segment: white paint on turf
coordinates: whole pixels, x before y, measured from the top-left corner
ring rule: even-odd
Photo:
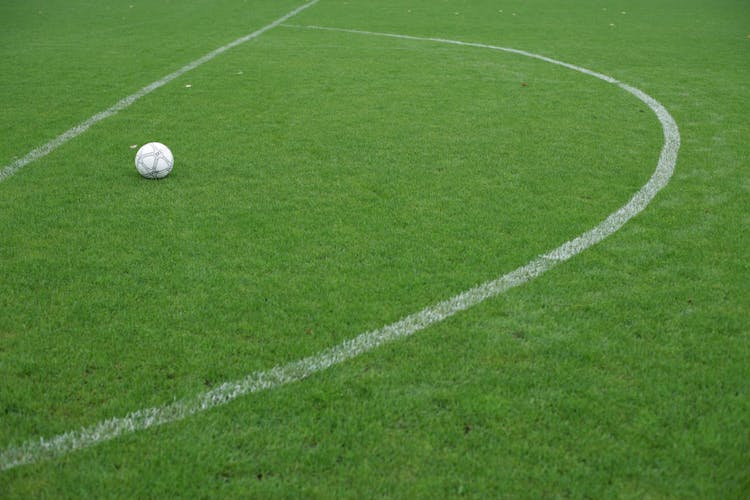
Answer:
[[[645,208],[655,196],[668,182],[673,173],[680,144],[680,137],[677,125],[667,110],[657,101],[638,89],[631,87],[605,75],[539,55],[518,50],[482,44],[432,38],[316,27],[309,27],[373,36],[379,36],[433,42],[503,51],[534,58],[581,72],[622,88],[646,104],[657,116],[663,128],[664,141],[656,168],[647,182],[628,202],[595,227],[579,236],[536,258],[524,266],[408,316],[392,324],[359,335],[338,345],[306,358],[266,370],[252,373],[240,380],[226,382],[215,388],[191,398],[176,401],[162,406],[137,410],[123,417],[113,418],[79,430],[67,432],[48,439],[42,437],[0,451],[0,471],[58,456],[116,438],[121,435],[180,420],[199,412],[225,404],[239,397],[304,379],[315,373],[370,351],[388,342],[411,335],[488,299],[531,280],[574,256],[612,234]]]
[[[139,99],[188,72],[211,60],[230,49],[258,37],[267,31],[283,23],[295,15],[317,3],[320,0],[313,0],[297,8],[271,23],[249,34],[239,38],[193,61],[174,72],[128,96],[122,99],[110,108],[96,114],[43,145],[35,149],[4,167],[0,171],[0,182],[4,181],[29,164],[44,157],[72,139],[80,135],[97,123],[116,114],[131,105]]]

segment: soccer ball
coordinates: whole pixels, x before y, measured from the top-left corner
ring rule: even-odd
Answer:
[[[136,154],[135,161],[136,168],[143,177],[151,179],[161,179],[165,177],[169,174],[173,167],[174,160],[173,155],[169,148],[163,144],[158,142],[151,142],[142,146]]]

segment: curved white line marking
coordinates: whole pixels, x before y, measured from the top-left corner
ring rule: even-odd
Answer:
[[[401,337],[406,337],[512,288],[527,282],[600,241],[613,233],[646,207],[655,196],[668,182],[674,170],[680,143],[678,127],[669,113],[659,102],[637,89],[624,84],[608,76],[542,56],[514,49],[450,40],[327,28],[309,27],[313,29],[325,29],[366,35],[435,42],[505,51],[542,60],[584,73],[616,85],[632,94],[651,108],[662,124],[664,141],[657,166],[647,183],[624,205],[591,230],[534,259],[527,264],[494,280],[484,283],[440,303],[428,307],[382,328],[364,333],[312,356],[267,370],[252,373],[240,380],[227,382],[199,395],[162,406],[138,410],[120,418],[113,418],[80,430],[67,432],[48,439],[40,438],[3,450],[0,454],[0,471],[58,456],[112,439],[124,434],[180,420],[199,412],[225,404],[239,397],[304,379],[317,372],[360,355]]]
[[[249,34],[239,38],[193,61],[174,72],[128,96],[122,99],[109,108],[96,114],[43,145],[35,149],[4,167],[0,169],[0,182],[4,181],[29,164],[44,157],[69,141],[80,135],[97,123],[116,114],[131,105],[139,99],[186,73],[211,60],[230,49],[258,37],[267,31],[281,24],[302,11],[316,4],[320,0],[313,0],[290,12],[273,22]]]

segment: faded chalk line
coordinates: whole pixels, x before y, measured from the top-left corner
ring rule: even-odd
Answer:
[[[95,124],[118,113],[131,105],[139,99],[179,77],[211,60],[230,49],[258,37],[267,31],[278,26],[302,11],[316,4],[320,0],[312,0],[285,15],[273,22],[249,34],[239,38],[193,61],[174,72],[128,96],[122,99],[109,108],[96,114],[43,145],[35,149],[4,167],[0,171],[0,182],[4,181],[29,164],[44,157],[72,139],[82,134]]]
[[[519,50],[482,44],[443,39],[318,27],[306,27],[306,29],[329,30],[364,35],[449,44],[508,52],[545,61],[589,75],[625,90],[647,105],[657,116],[662,126],[664,141],[656,168],[647,182],[629,201],[592,229],[508,273],[470,289],[444,301],[425,308],[394,323],[359,335],[338,345],[303,359],[253,373],[240,380],[226,382],[202,394],[157,407],[138,410],[123,417],[109,419],[79,430],[67,432],[50,438],[40,438],[0,451],[0,471],[56,457],[115,438],[121,435],[180,420],[199,412],[225,404],[241,396],[261,391],[304,379],[315,373],[370,351],[388,342],[411,335],[488,299],[531,280],[609,236],[642,211],[668,182],[673,173],[680,144],[680,137],[677,125],[667,110],[657,101],[641,91],[605,75],[539,55]]]

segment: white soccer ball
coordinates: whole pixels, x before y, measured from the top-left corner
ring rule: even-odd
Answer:
[[[170,149],[162,143],[156,142],[151,142],[142,146],[136,154],[135,161],[136,168],[143,177],[151,179],[161,179],[167,176],[172,170],[174,161],[173,155]]]

